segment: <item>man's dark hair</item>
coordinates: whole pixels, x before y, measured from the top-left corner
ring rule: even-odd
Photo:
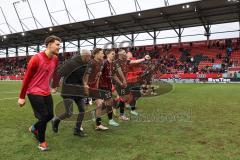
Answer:
[[[50,35],[52,36],[47,37],[44,42],[44,43],[46,46],[47,47],[49,43],[52,43],[56,40],[60,42],[62,42],[61,38],[58,37],[54,35]]]
[[[108,49],[105,51],[105,55],[107,55],[111,53],[111,52],[115,52],[115,49]]]
[[[94,56],[101,51],[103,51],[103,49],[99,48],[95,48],[92,52],[93,57]]]

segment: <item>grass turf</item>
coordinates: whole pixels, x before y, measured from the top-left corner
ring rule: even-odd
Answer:
[[[239,146],[240,148],[240,129],[239,125],[240,119],[239,113],[240,97],[240,85],[236,84],[176,84],[170,93],[159,96],[141,98],[137,104],[140,117],[129,122],[120,122],[120,127],[111,127],[107,132],[100,132],[93,130],[92,122],[84,122],[84,128],[89,137],[81,138],[72,135],[75,122],[63,122],[60,124],[59,133],[55,135],[51,130],[51,124],[48,124],[46,139],[50,146],[51,150],[47,152],[40,152],[37,148],[37,143],[33,140],[32,136],[27,129],[35,120],[31,107],[28,101],[23,108],[19,108],[17,104],[17,98],[20,87],[20,82],[0,82],[0,145],[1,159],[43,160],[62,159],[74,160],[85,159],[117,160],[121,159],[132,160],[155,160],[204,159],[204,160],[211,159],[223,160],[230,159],[239,159],[240,155]],[[53,95],[55,104],[61,100],[59,96]],[[103,122],[107,124],[106,117]]]

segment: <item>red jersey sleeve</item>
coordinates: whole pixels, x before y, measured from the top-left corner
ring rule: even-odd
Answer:
[[[24,99],[25,99],[26,93],[28,88],[28,84],[29,84],[32,78],[37,71],[39,63],[39,59],[38,56],[37,57],[36,55],[32,57],[29,62],[27,66],[26,75],[25,73],[24,79],[22,83],[22,86],[21,91],[19,97],[19,98]]]

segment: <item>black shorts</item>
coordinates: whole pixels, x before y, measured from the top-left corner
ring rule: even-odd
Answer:
[[[108,88],[100,87],[99,91],[100,97],[103,97],[103,99],[108,99],[112,98],[112,90]]]
[[[131,88],[130,93],[135,97],[141,97],[141,86],[137,85],[133,85],[135,86],[131,86]]]
[[[120,96],[128,95],[130,92],[130,87],[128,86],[125,88],[123,88],[119,85],[115,85],[117,94]]]
[[[49,121],[50,120],[53,118],[53,100],[51,95],[45,96],[29,94],[27,95],[31,104],[35,117],[39,120]]]
[[[101,99],[105,100],[103,99],[108,99],[112,98],[112,94],[111,90],[103,88],[95,89],[91,89],[90,87],[89,91],[89,95],[88,96],[90,99],[91,97],[94,102],[96,99]]]

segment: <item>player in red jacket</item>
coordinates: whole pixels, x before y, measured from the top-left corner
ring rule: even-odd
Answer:
[[[53,102],[50,90],[50,82],[53,76],[54,71],[58,63],[58,59],[57,56],[59,51],[61,39],[56,36],[50,36],[45,39],[46,50],[35,55],[31,58],[28,64],[26,73],[23,81],[22,86],[21,92],[18,101],[20,107],[24,106],[25,102],[25,97],[27,93],[27,95],[31,104],[35,117],[39,120],[34,124],[29,129],[35,136],[39,142],[38,148],[43,151],[47,150],[48,146],[45,140],[45,133],[47,124],[53,117]]]

